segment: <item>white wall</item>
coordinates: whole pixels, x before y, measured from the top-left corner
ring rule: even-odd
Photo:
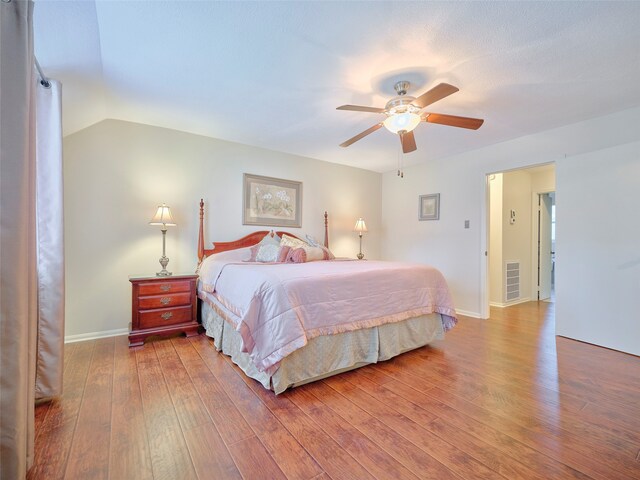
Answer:
[[[561,230],[566,218],[579,212],[579,216],[593,219],[591,206],[583,201],[583,187],[588,183],[583,176],[567,177],[564,185],[560,180],[560,168],[595,154],[594,163],[606,168],[611,158],[602,149],[640,141],[640,108],[634,108],[443,159],[427,161],[423,164],[405,169],[404,179],[399,179],[393,171],[382,175],[382,257],[431,263],[440,269],[448,280],[458,310],[477,316],[485,316],[488,299],[486,280],[488,264],[485,252],[487,248],[486,174],[546,163],[556,162],[558,179],[557,194],[557,311],[556,319],[558,332],[579,338],[578,332],[572,327],[570,312],[584,312],[577,321],[582,322],[588,330],[602,322],[595,313],[589,313],[582,303],[598,302],[604,306],[611,304],[612,294],[617,303],[609,316],[609,334],[592,342],[638,354],[640,350],[640,335],[628,336],[627,322],[638,318],[638,281],[628,283],[624,294],[635,288],[635,295],[622,295],[607,288],[602,299],[586,294],[575,280],[573,269],[567,278],[563,272],[561,250],[570,250],[573,237],[563,240]],[[635,221],[635,230],[624,222],[614,222],[610,212],[607,221],[608,235],[612,237],[626,236],[624,245],[636,244],[635,258],[627,251],[628,262],[637,262],[626,269],[611,270],[603,265],[611,256],[611,252],[591,244],[581,266],[581,275],[601,278],[606,272],[616,276],[616,283],[607,278],[602,281],[617,286],[620,280],[638,272],[638,248],[640,238]],[[628,193],[618,187],[618,182],[627,182],[640,191],[640,175],[617,170],[603,177],[594,192],[600,192],[611,212],[629,211]],[[440,221],[422,222],[417,221],[418,194],[441,192]],[[562,190],[566,182],[575,182],[568,195],[580,194],[570,202],[570,208],[566,210],[561,205],[568,200]],[[463,229],[466,218],[470,220],[471,229]],[[622,148],[637,151],[637,143]],[[429,151],[426,147],[412,155],[422,155]],[[636,212],[628,217],[638,219],[636,199]],[[629,158],[629,163],[639,162],[637,154],[634,160]],[[621,248],[620,239],[612,247]],[[624,341],[613,341],[627,335]]]
[[[557,165],[557,188],[556,205],[557,219],[556,264],[557,334],[640,355],[640,141],[568,158]]]
[[[384,173],[382,181],[382,258],[390,260],[415,261],[433,265],[443,273],[452,291],[456,307],[462,313],[477,315],[480,300],[478,287],[480,260],[485,258],[478,241],[479,216],[479,197],[484,196],[484,178],[473,178],[468,163],[440,160],[405,169],[404,178],[398,178],[395,172]],[[418,198],[420,194],[440,193],[440,219],[436,221],[418,221]],[[470,229],[463,228],[465,219],[470,219]]]
[[[503,183],[503,263],[516,261],[520,263],[520,301],[530,299],[531,285],[531,229],[532,225],[531,212],[531,175],[526,171],[519,170],[505,173]],[[516,223],[510,223],[510,210],[516,211]],[[505,291],[502,303],[508,304]]]
[[[178,225],[167,230],[167,255],[170,259],[169,270],[175,272],[193,272],[197,261],[198,203],[202,196],[205,200],[205,242],[234,240],[260,227],[242,226],[242,173],[249,173],[303,181],[303,198],[302,229],[289,229],[296,234],[307,233],[323,238],[323,212],[328,209],[330,225],[330,246],[336,255],[354,257],[358,250],[358,236],[351,231],[358,217],[365,218],[369,231],[363,238],[363,250],[368,258],[378,258],[380,249],[381,199],[381,175],[373,172],[156,127],[113,120],[108,120],[64,138],[66,287],[66,336],[128,328],[131,314],[131,288],[127,277],[132,274],[152,274],[160,269],[161,235],[159,228],[147,225],[157,205],[164,202],[170,206]]]
[[[531,176],[531,191],[537,196],[538,193],[545,193],[554,192],[556,187],[556,179],[555,166],[549,166],[549,168],[542,171],[538,171],[534,170],[530,172]]]

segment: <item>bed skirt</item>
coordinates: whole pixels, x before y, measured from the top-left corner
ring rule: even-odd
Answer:
[[[421,347],[444,336],[441,314],[434,313],[376,327],[332,335],[315,337],[302,348],[293,352],[282,360],[277,370],[271,375],[260,371],[253,365],[248,354],[241,351],[241,336],[211,305],[204,301],[200,301],[201,320],[207,335],[212,338],[216,349],[231,357],[232,361],[242,369],[247,376],[258,381],[267,389],[272,389],[277,395],[289,388],[298,386],[366,365],[391,358],[407,351]]]

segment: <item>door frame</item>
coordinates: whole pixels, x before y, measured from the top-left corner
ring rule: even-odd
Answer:
[[[480,315],[482,319],[488,319],[490,315],[489,294],[489,249],[490,245],[489,204],[489,176],[497,174],[529,169],[546,165],[556,165],[555,161],[520,166],[512,168],[489,171],[484,171],[482,175],[483,189],[484,193],[481,198],[480,225],[481,253],[480,266],[480,286],[479,290],[480,300]],[[557,181],[555,193],[557,194]]]

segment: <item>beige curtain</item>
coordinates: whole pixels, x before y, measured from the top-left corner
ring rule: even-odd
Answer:
[[[0,479],[23,479],[33,459],[33,434],[35,383],[37,307],[35,193],[35,122],[32,19],[33,2],[24,0],[2,1],[0,3],[0,315]]]
[[[63,355],[64,341],[64,273],[63,220],[62,135],[61,106],[61,86],[59,82],[49,79],[47,85],[43,85],[40,81],[36,81],[36,194],[38,295],[37,354],[35,394],[37,400],[55,397],[62,394]]]

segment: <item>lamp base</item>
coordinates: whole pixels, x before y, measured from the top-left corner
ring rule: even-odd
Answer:
[[[156,273],[156,276],[160,276],[162,277],[167,276],[171,276],[172,272],[168,272],[166,268],[169,262],[169,258],[164,255],[158,260],[162,267],[161,271]]]
[[[361,252],[357,254],[357,256],[358,260],[362,260],[364,258],[364,254]]]

